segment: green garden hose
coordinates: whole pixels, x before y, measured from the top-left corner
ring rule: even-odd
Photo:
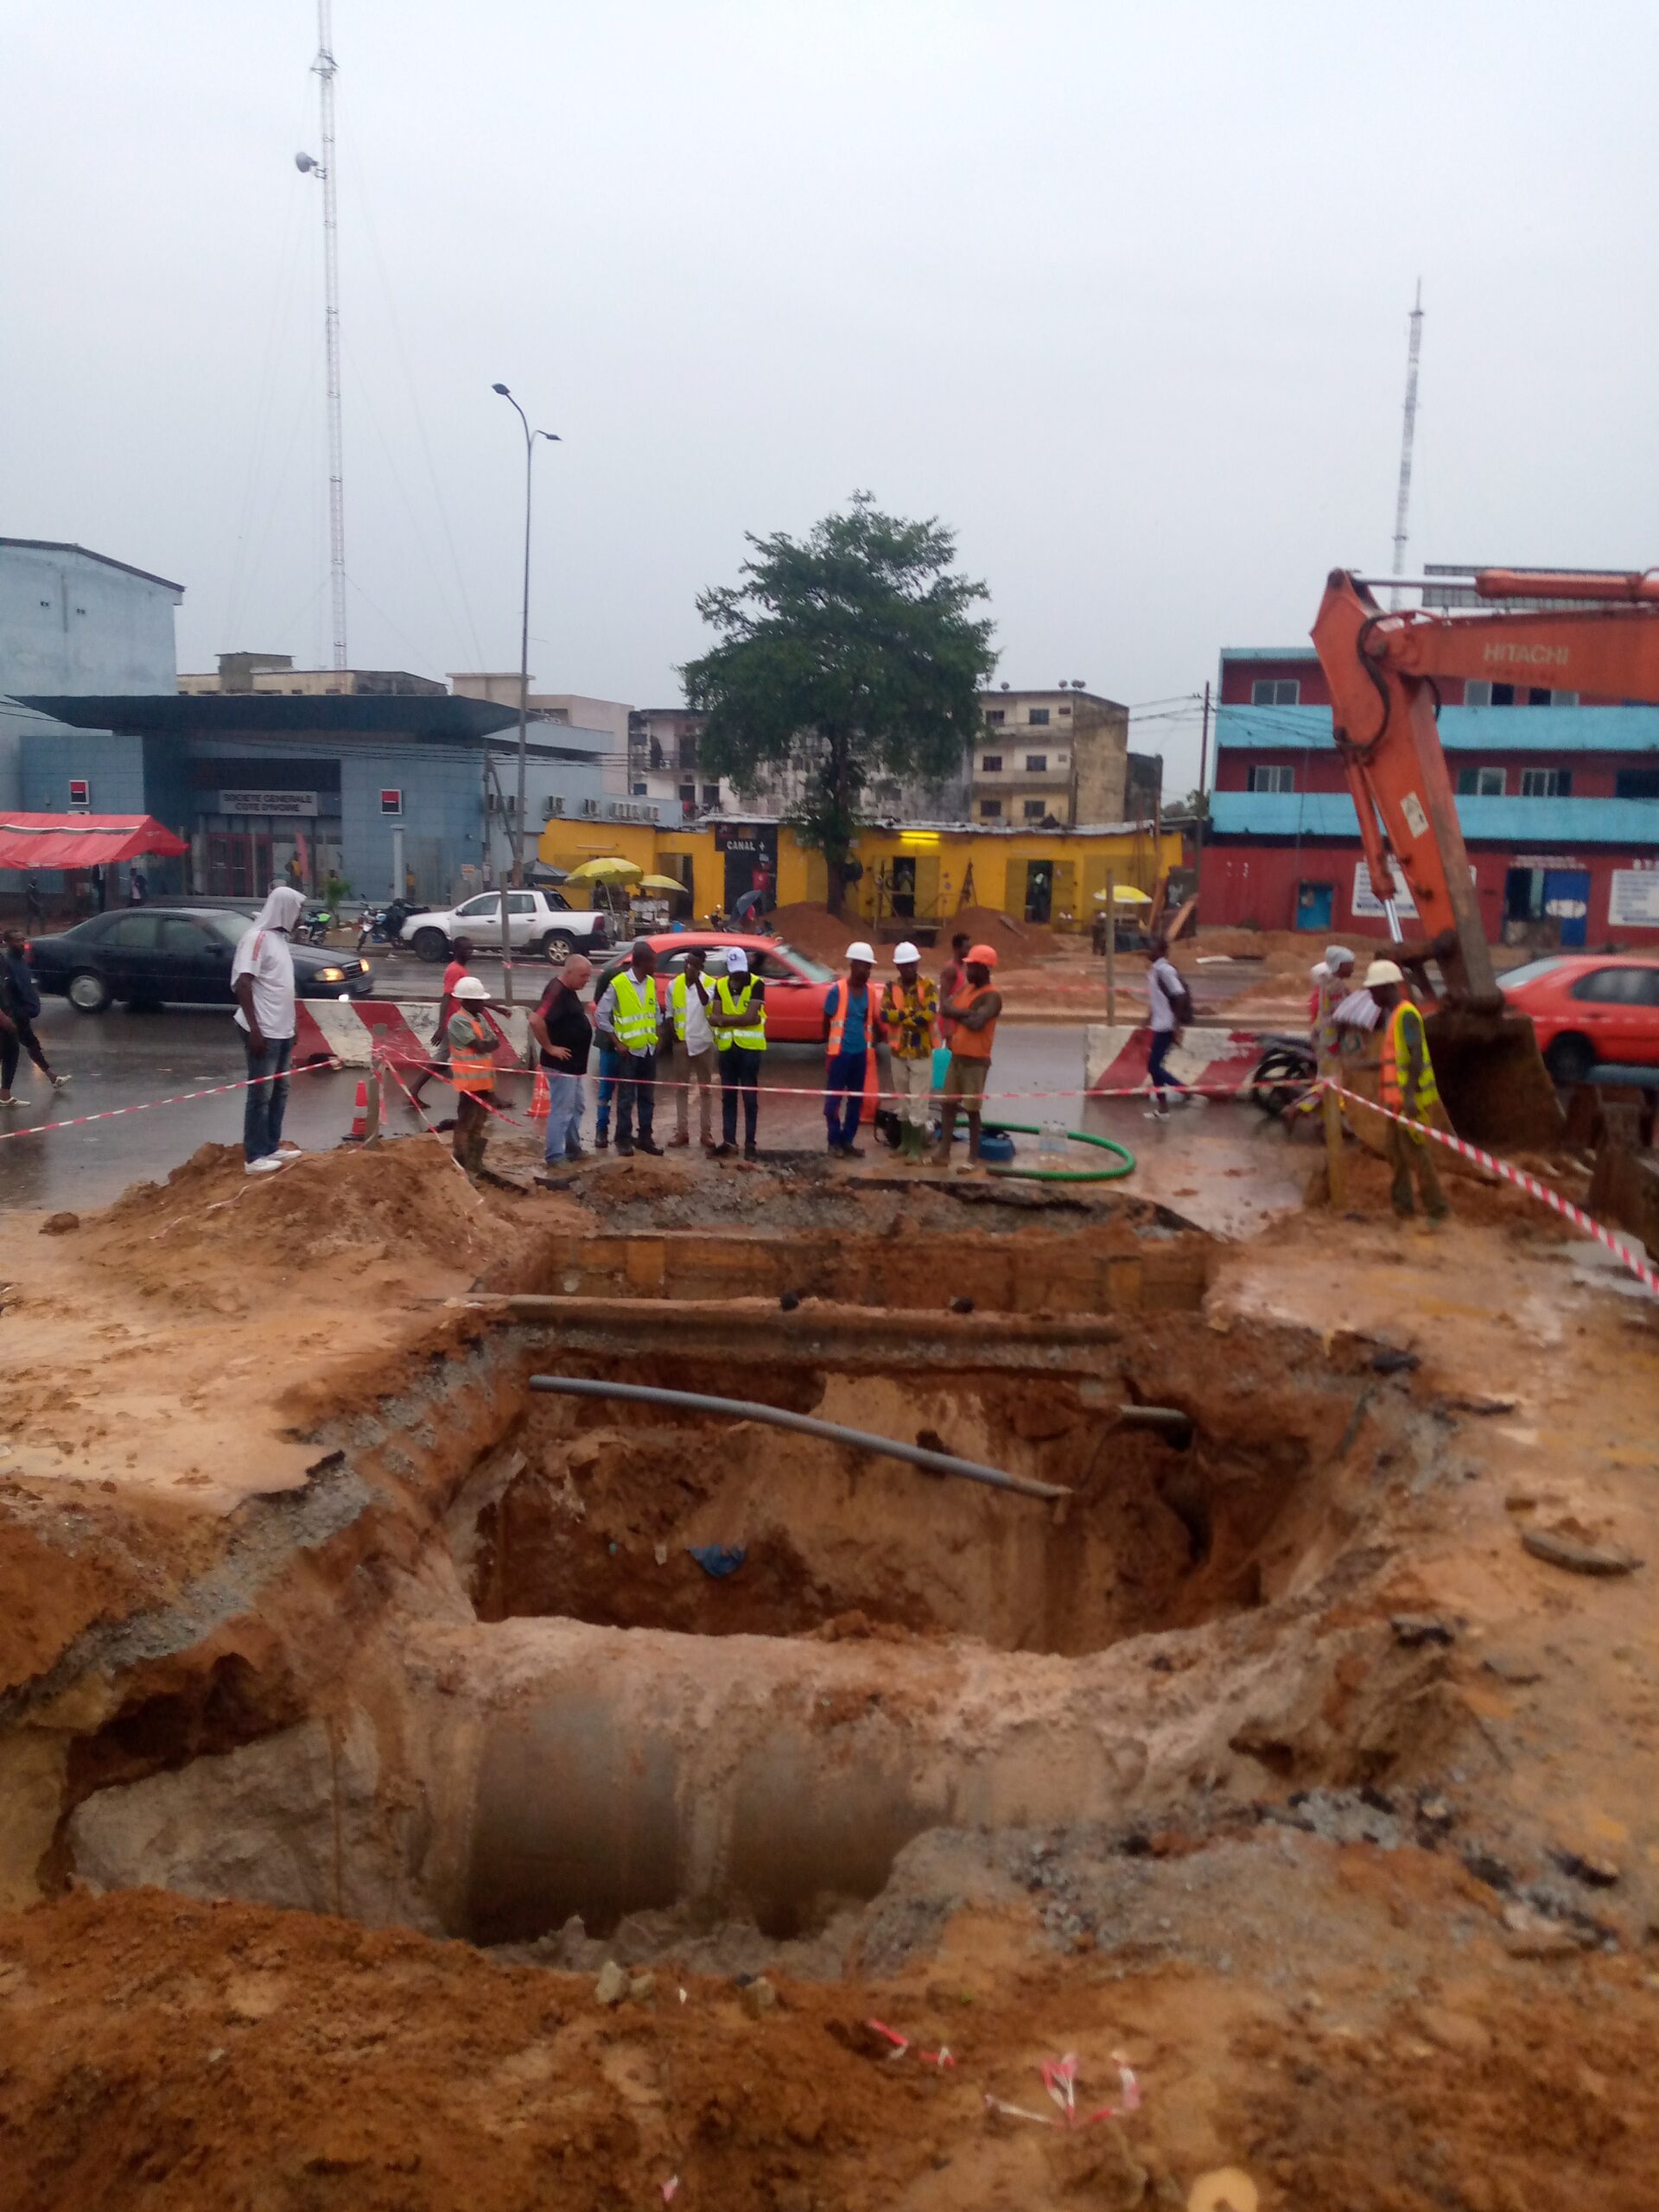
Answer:
[[[1136,1169],[1135,1155],[1120,1142],[1075,1128],[1065,1132],[1069,1140],[1117,1154],[1120,1164],[1097,1169],[1031,1168],[984,1162],[986,1173],[994,1175],[1058,1183],[1092,1183],[1120,1179]],[[984,1134],[990,1135],[994,1129],[1019,1134],[1043,1135],[1043,1126],[999,1122],[984,1123]]]

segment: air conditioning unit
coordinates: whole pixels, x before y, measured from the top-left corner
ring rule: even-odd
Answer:
[[[584,816],[591,817],[598,816],[601,810],[601,804],[597,798],[584,798],[582,803],[582,811]]]
[[[563,801],[562,796],[553,795],[543,798],[543,819],[547,820],[563,814]]]

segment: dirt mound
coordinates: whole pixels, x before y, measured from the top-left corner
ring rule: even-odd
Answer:
[[[944,1970],[824,1986],[768,1975],[770,2005],[732,1981],[659,1968],[648,1993],[601,2007],[593,1978],[496,1964],[467,1948],[317,1917],[140,1891],[67,1901],[0,1923],[0,2008],[9,2051],[0,2095],[11,2212],[55,2212],[92,2194],[112,2212],[163,2202],[171,2212],[245,2212],[275,2202],[375,2212],[675,2205],[740,2212],[1067,2204],[1179,2209],[1201,2171],[1236,2164],[1256,2178],[1263,2205],[1313,2212],[1505,2212],[1525,2204],[1622,2212],[1651,2202],[1650,2152],[1659,2111],[1649,2056],[1659,2005],[1633,1961],[1585,1955],[1572,1967],[1504,1960],[1489,1916],[1421,1855],[1294,1842],[1293,1857],[1263,1842],[1122,1866],[1147,1901],[1144,1936],[1111,1967],[1061,1955],[1036,1932],[1056,1873],[1041,1854],[995,1881],[996,1909],[952,1923]],[[1122,2120],[1056,2128],[1039,2069],[1065,2050],[1077,2052],[1078,2118],[1119,2095],[1117,2048],[1138,2068],[1141,2106]],[[1192,1891],[1211,1905],[1206,1868],[1243,1853],[1260,1901],[1207,1931],[1237,1954],[1223,1965],[1192,1955]],[[1443,1962],[1431,1943],[1451,1923],[1461,1941]],[[872,2017],[912,2042],[899,2058]]]
[[[454,1165],[446,1145],[425,1135],[296,1158],[276,1176],[248,1178],[238,1147],[206,1144],[162,1183],[135,1185],[101,1217],[87,1217],[77,1241],[84,1255],[120,1270],[131,1287],[180,1300],[226,1275],[292,1274],[343,1262],[357,1269],[380,1262],[419,1264],[444,1277],[472,1278],[512,1260],[531,1228],[521,1206],[504,1194],[474,1188]]]
[[[1003,957],[1011,961],[1050,957],[1059,949],[1059,940],[1052,931],[1043,925],[1014,918],[997,909],[976,906],[963,908],[941,928],[941,939],[948,959],[950,938],[959,931],[966,931],[974,942],[986,942],[995,947]]]
[[[853,924],[832,917],[823,905],[813,902],[800,902],[780,907],[768,918],[773,931],[787,942],[817,958],[840,964],[847,944],[853,941],[858,931]]]
[[[996,909],[972,906],[939,924],[936,945],[924,950],[924,965],[934,973],[950,958],[950,938],[959,931],[966,932],[973,942],[989,942],[1011,965],[1052,957],[1062,950],[1065,942],[1046,926],[1017,920]],[[817,957],[840,965],[849,944],[864,932],[867,924],[834,918],[821,904],[804,902],[779,908],[770,918],[778,936]],[[892,957],[888,947],[875,947],[884,963]]]

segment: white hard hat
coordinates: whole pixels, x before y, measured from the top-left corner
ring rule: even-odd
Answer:
[[[488,1001],[489,993],[485,982],[467,974],[456,982],[452,994],[453,998],[458,1001]]]
[[[905,941],[895,948],[893,957],[895,966],[919,962],[920,955],[918,947],[909,941]]]
[[[867,942],[861,940],[849,944],[844,956],[848,962],[861,961],[874,965],[876,957],[871,945]]]
[[[1363,977],[1364,987],[1402,983],[1404,980],[1402,970],[1395,963],[1386,958],[1372,960]]]
[[[727,949],[724,957],[727,974],[737,975],[747,974],[749,968],[748,955],[741,946]]]

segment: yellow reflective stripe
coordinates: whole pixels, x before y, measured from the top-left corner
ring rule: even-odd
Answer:
[[[717,1033],[721,1050],[739,1045],[753,1049],[766,1050],[766,1013],[764,998],[754,1009],[754,1019],[744,1027],[735,1030],[721,1027]],[[716,980],[715,987],[722,1014],[741,1017],[749,1013],[753,989],[753,977],[747,979],[741,1000],[734,998],[728,978],[721,976]]]

